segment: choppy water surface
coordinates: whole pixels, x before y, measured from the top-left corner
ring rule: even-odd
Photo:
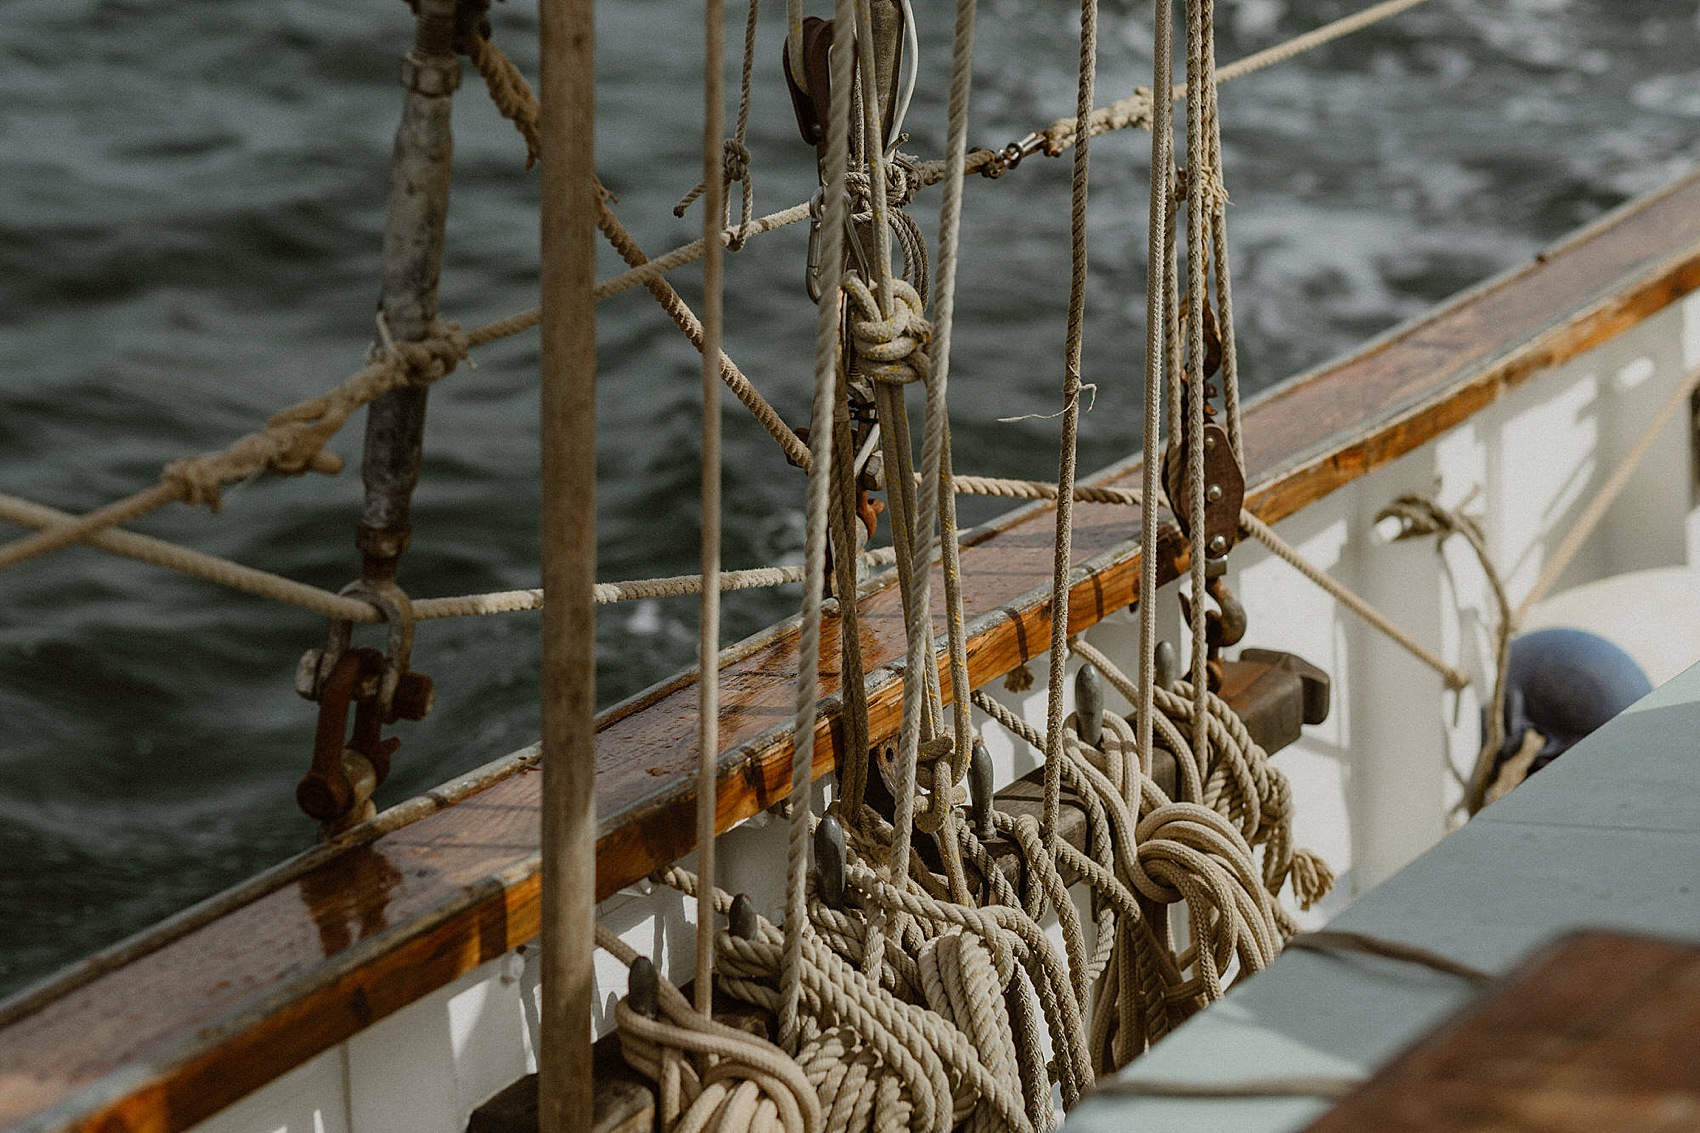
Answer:
[[[150,482],[167,458],[215,448],[358,366],[370,338],[406,9],[395,0],[8,0],[0,45],[0,489],[80,512]],[[1223,111],[1244,376],[1260,389],[1527,257],[1577,225],[1692,168],[1700,151],[1700,23],[1693,5],[1658,0],[1437,0],[1391,24],[1223,89]],[[292,804],[314,714],[290,689],[295,658],[323,632],[315,617],[77,549],[0,579],[0,993],[16,987],[302,847],[313,831]],[[998,419],[1055,410],[1067,275],[1067,162],[1034,160],[1003,182],[970,184],[953,387],[959,469],[1054,476],[1056,421]],[[534,585],[538,574],[535,335],[490,347],[435,392],[406,585],[420,596]],[[639,290],[602,308],[601,578],[615,579],[695,570],[697,358]],[[600,171],[637,236],[654,251],[690,238],[699,222],[668,211],[696,176],[700,31],[691,10],[663,0],[614,0],[601,6]],[[536,731],[537,614],[425,626],[414,660],[440,687],[435,716],[406,729],[390,800],[530,742]],[[462,88],[443,312],[470,325],[535,303],[537,181],[473,80]],[[1100,392],[1082,427],[1083,468],[1100,466],[1136,446],[1147,137],[1122,134],[1096,145],[1086,377]],[[334,589],[352,577],[359,480],[263,480],[229,493],[223,517],[174,508],[138,528]],[[1073,108],[1076,13],[1071,5],[982,0],[973,142],[997,147]],[[800,290],[803,230],[764,237],[730,260],[728,348],[786,415],[804,420],[812,312]],[[727,566],[799,559],[802,478],[736,408],[727,416]],[[694,604],[677,599],[605,610],[599,697],[611,702],[691,661]],[[763,212],[801,200],[814,176],[772,65],[779,51],[775,8],[765,15],[751,144]],[[1225,0],[1219,7],[1224,62],[1347,12],[1345,0]],[[1149,6],[1105,0],[1101,92],[1113,98],[1149,74]],[[910,123],[913,152],[940,152],[950,11],[918,0],[927,65]],[[728,640],[788,614],[797,599],[793,590],[729,598]],[[535,75],[534,8],[518,0],[497,10],[497,39]],[[932,228],[938,198],[926,195],[914,210]],[[334,445],[356,464],[358,429]]]

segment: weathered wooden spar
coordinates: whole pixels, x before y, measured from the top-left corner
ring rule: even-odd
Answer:
[[[542,654],[542,802],[541,929],[543,940],[540,1127],[544,1133],[567,1133],[582,1121],[592,1104],[591,1023],[596,873],[595,608],[591,594],[595,579],[595,221],[600,191],[595,180],[594,131],[583,126],[595,120],[594,0],[544,0],[540,10],[542,114],[542,440],[544,589],[554,597],[545,608]]]

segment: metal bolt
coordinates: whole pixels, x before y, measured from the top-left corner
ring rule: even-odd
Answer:
[[[1216,438],[1214,434],[1207,432],[1204,437],[1204,446],[1206,450],[1213,450],[1216,445]]]
[[[1226,538],[1219,534],[1210,538],[1207,549],[1211,557],[1218,557],[1225,554],[1228,549],[1228,544]]]
[[[1215,503],[1220,501],[1223,495],[1222,487],[1217,484],[1211,484],[1206,488],[1205,498],[1208,503]]]

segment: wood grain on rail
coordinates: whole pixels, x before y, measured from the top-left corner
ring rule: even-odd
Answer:
[[[519,773],[447,809],[377,839],[112,971],[74,984],[0,1032],[0,1128],[177,1133],[370,1024],[535,935],[538,927],[538,776]],[[1591,347],[1700,287],[1700,176],[1614,215],[1527,267],[1486,285],[1340,362],[1294,380],[1258,400],[1246,414],[1249,506],[1265,520],[1276,521],[1465,420],[1509,387]],[[695,683],[677,679],[604,716],[598,740],[598,890],[604,897],[692,849]],[[1044,650],[1048,637],[1053,511],[1036,505],[977,539],[962,555],[972,678],[982,684]],[[742,650],[722,670],[721,829],[779,801],[787,791],[796,635],[783,629]],[[1137,516],[1131,508],[1077,505],[1070,629],[1077,632],[1136,599],[1139,575]],[[871,736],[877,742],[896,731],[901,690],[890,664],[904,653],[900,602],[889,585],[863,599],[860,635],[869,675]],[[828,624],[821,656],[827,708],[816,731],[815,773],[831,769],[837,739],[837,622]],[[1184,563],[1183,549],[1169,531],[1158,576],[1172,579]],[[1092,481],[1137,486],[1137,467],[1127,462]]]

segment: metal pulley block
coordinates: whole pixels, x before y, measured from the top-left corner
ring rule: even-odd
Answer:
[[[1207,299],[1204,306],[1204,346],[1202,364],[1196,380],[1191,366],[1182,373],[1182,421],[1190,419],[1192,398],[1204,398],[1203,454],[1204,507],[1202,517],[1194,517],[1188,471],[1199,454],[1191,452],[1190,437],[1181,421],[1170,425],[1176,436],[1164,454],[1162,474],[1165,490],[1183,533],[1192,540],[1196,518],[1204,528],[1206,575],[1214,578],[1225,572],[1225,558],[1238,540],[1245,490],[1244,471],[1226,428],[1215,419],[1212,383],[1222,364],[1222,346],[1213,310]]]
[[[803,142],[822,148],[825,143],[829,101],[830,76],[829,59],[834,33],[834,21],[813,17],[803,19],[801,47],[802,75],[794,75],[789,43],[782,45],[782,68]]]
[[[1209,420],[1203,430],[1204,509],[1202,518],[1207,576],[1219,576],[1226,568],[1226,557],[1238,539],[1245,492],[1244,472],[1233,450],[1228,432],[1222,425]],[[1194,531],[1193,502],[1187,479],[1189,447],[1184,441],[1170,448],[1164,459],[1163,477],[1166,492],[1182,531],[1190,542]]]

